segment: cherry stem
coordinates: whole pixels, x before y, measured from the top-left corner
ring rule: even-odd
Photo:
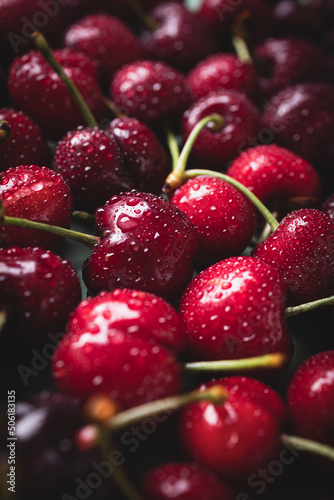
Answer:
[[[1,311],[0,309],[0,333],[1,333],[6,324],[8,317],[6,309],[2,309]]]
[[[170,153],[172,160],[173,167],[173,171],[176,169],[180,156],[179,146],[175,135],[172,131],[170,127],[166,123],[165,128],[167,138],[167,142]]]
[[[228,391],[218,384],[203,391],[196,390],[186,394],[173,396],[143,404],[117,414],[109,419],[105,424],[108,429],[112,431],[118,431],[141,421],[145,418],[149,417],[155,414],[159,414],[163,412],[172,412],[182,408],[192,403],[202,401],[208,401],[214,404],[219,405],[225,402],[228,397]]]
[[[232,34],[233,32],[232,41],[233,45],[239,60],[243,62],[248,64],[253,62],[251,54],[245,41],[245,33],[244,20],[250,16],[250,11],[246,10],[242,12],[237,16],[236,20],[232,28]]]
[[[112,112],[117,118],[123,118],[127,116],[126,114],[119,110],[115,103],[108,98],[106,97],[104,97],[104,101],[106,105]]]
[[[92,128],[99,126],[78,88],[75,84],[67,75],[59,63],[54,56],[44,36],[40,32],[36,31],[31,36],[38,50],[39,50],[46,61],[58,75],[65,86],[68,90],[80,109],[83,116],[88,126]]]
[[[85,221],[95,221],[95,219],[94,215],[84,211],[73,211],[72,216],[74,218]]]
[[[326,445],[322,443],[301,437],[282,434],[281,437],[281,442],[285,445],[292,447],[299,451],[310,452],[328,459],[334,461],[334,448],[330,446]]]
[[[2,143],[9,139],[11,135],[11,128],[9,124],[6,120],[1,120],[0,123],[0,143]]]
[[[4,216],[0,223],[6,225],[19,227],[27,229],[32,229],[44,231],[62,237],[72,240],[85,245],[89,247],[89,248],[93,248],[100,240],[99,238],[94,236],[78,232],[61,227],[33,221],[22,218],[11,217],[9,216]]]
[[[158,27],[159,25],[156,20],[155,20],[146,14],[146,13],[142,7],[137,0],[126,0],[130,7],[137,17],[142,23],[145,26],[151,31],[155,31]]]
[[[173,170],[166,179],[163,191],[166,195],[174,191],[185,181],[185,171],[188,159],[195,143],[201,131],[207,126],[213,131],[218,131],[225,127],[225,120],[221,115],[214,113],[203,118],[194,126],[185,143],[177,161],[174,165]]]
[[[265,241],[271,233],[271,229],[270,225],[266,222],[266,223],[260,236],[257,242],[257,246],[258,245]],[[272,214],[275,219],[277,219],[278,213],[279,212],[273,211]]]
[[[188,179],[203,175],[207,175],[219,178],[234,186],[246,196],[255,206],[264,218],[269,225],[273,233],[279,225],[279,223],[276,219],[263,203],[247,188],[242,184],[236,180],[225,174],[218,172],[208,170],[200,169],[195,169],[184,172],[184,179]]]
[[[332,305],[334,304],[334,296],[324,298],[320,299],[310,302],[302,304],[295,306],[287,307],[285,310],[285,315],[286,317],[290,317],[298,315],[302,313],[310,311],[318,308],[321,307]]]
[[[213,371],[234,372],[243,371],[250,371],[261,369],[275,368],[280,369],[287,363],[287,356],[283,353],[273,353],[264,355],[247,358],[226,360],[208,361],[191,362],[183,364],[183,370],[186,372]]]

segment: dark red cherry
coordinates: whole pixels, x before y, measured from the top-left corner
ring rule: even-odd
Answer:
[[[288,303],[294,305],[317,300],[334,294],[334,263],[333,259],[334,245],[334,223],[328,215],[317,209],[300,209],[292,212],[284,218],[275,232],[264,242],[255,249],[254,256],[271,265],[278,271],[286,287]]]
[[[199,257],[201,261],[212,263],[241,253],[250,243],[256,228],[256,215],[254,206],[239,190],[222,180],[214,177],[206,176],[202,176],[189,180],[178,189],[172,198],[171,202],[184,212],[195,226],[200,236],[200,246]]]
[[[83,53],[95,62],[98,68],[100,80],[108,83],[113,73],[122,66],[142,57],[142,52],[139,41],[129,28],[120,20],[115,17],[102,13],[87,16],[69,27],[64,34],[64,44],[70,48]]]
[[[196,230],[185,214],[164,199],[151,194],[147,194],[134,191],[112,197],[106,204],[95,212],[97,232],[103,236],[100,243],[96,245],[91,256],[84,264],[83,273],[84,280],[91,293],[95,294],[103,290],[112,290],[125,287],[145,291],[168,298],[174,298],[181,293],[191,278],[193,270],[193,261],[198,250],[198,236]]]
[[[234,90],[245,94],[249,97],[253,99],[258,96],[258,76],[253,64],[241,61],[235,54],[218,53],[220,54],[211,55],[197,64],[193,70],[188,74],[187,79],[195,98],[198,99],[206,95],[213,91],[218,91],[223,89]]]
[[[115,328],[97,331],[93,328],[88,328],[76,333],[66,335],[61,341],[58,346],[53,359],[53,375],[58,388],[83,400],[92,394],[106,392],[123,408],[128,408],[153,400],[177,394],[180,388],[180,369],[178,363],[171,353],[147,340],[128,335],[120,330]]]
[[[218,92],[213,92],[197,101],[184,113],[183,122],[183,136],[185,141],[194,127],[201,119],[213,113],[217,113],[222,116],[225,123],[222,127],[217,130],[211,129],[207,127],[201,131],[196,141],[192,150],[192,156],[200,164],[214,168],[218,170],[223,170],[228,162],[238,155],[245,142],[248,143],[250,136],[257,136],[261,127],[261,117],[259,112],[252,103],[245,95],[235,91],[229,90],[222,90]]]
[[[215,471],[224,477],[236,482],[239,487],[260,467],[267,467],[271,460],[275,459],[280,449],[279,423],[275,415],[246,393],[230,391],[227,401],[222,404],[216,404],[205,401],[191,404],[182,411],[179,427],[179,435],[184,448],[188,455],[193,459]],[[204,390],[207,386],[203,385],[200,389]],[[223,380],[217,383],[224,385]]]
[[[49,164],[50,160],[50,151],[39,127],[34,121],[22,112],[7,108],[2,108],[0,111],[0,120],[4,120],[9,123],[11,130],[10,136],[7,140],[0,144],[1,164],[0,169],[3,171],[19,165],[25,165],[36,164],[41,167]]]
[[[68,185],[60,175],[45,167],[31,165],[11,168],[1,174],[0,185],[0,197],[7,216],[18,217],[40,222],[69,228],[72,214],[72,199]],[[60,237],[41,231],[9,226],[0,226],[0,247],[21,246],[40,246],[46,249],[52,249],[58,246],[62,241]]]
[[[190,358],[196,360],[236,359],[260,355],[275,352],[284,352],[289,359],[292,349],[291,340],[285,324],[285,289],[279,273],[270,265],[265,263],[254,257],[233,257],[217,263],[203,271],[193,279],[182,296],[180,307],[180,317],[184,324],[187,332],[187,347]]]
[[[190,103],[192,99],[191,91],[183,75],[172,67],[162,62],[146,61],[139,61],[123,66],[113,77],[110,88],[111,97],[118,108],[126,114],[134,117],[150,125],[156,124],[164,119],[174,119],[180,116]]]
[[[321,210],[330,216],[333,221],[334,219],[334,195],[332,194],[324,201],[321,207]]]
[[[322,188],[318,173],[306,160],[285,148],[280,147],[275,144],[263,145],[248,149],[235,159],[228,170],[228,175],[237,180],[253,192],[262,202],[266,203],[274,201],[282,203],[291,200],[300,200],[304,199],[315,205],[320,201]]]
[[[300,436],[334,446],[334,351],[326,351],[314,355],[302,363],[295,372],[290,382],[287,394],[287,402],[292,423],[296,434]]]
[[[126,289],[118,289],[111,293],[101,292],[97,297],[85,299],[73,312],[67,325],[67,333],[79,332],[84,329],[91,331],[107,331],[112,328],[116,328],[128,334],[157,343],[174,353],[179,354],[185,349],[185,333],[177,313],[170,304],[160,297],[141,291]]]
[[[211,33],[201,18],[196,13],[190,12],[183,4],[172,1],[170,2],[164,2],[157,6],[148,14],[150,18],[156,21],[157,25],[156,29],[152,30],[147,29],[142,31],[140,38],[145,57],[149,59],[160,60],[184,72],[206,56],[216,50],[215,42]]]
[[[194,462],[185,462],[183,463],[168,463],[158,466],[149,472],[145,477],[142,484],[142,490],[146,500],[234,500],[235,496],[232,492],[229,487],[225,485],[215,473]]]
[[[47,333],[62,331],[68,319],[68,315],[77,305],[81,298],[81,290],[79,280],[74,270],[69,262],[61,259],[50,251],[46,251],[41,248],[23,248],[13,247],[6,249],[0,249],[0,299],[1,307],[7,311],[8,319],[8,334],[14,330],[19,333],[20,337],[24,340],[28,337],[41,340],[46,337]]]

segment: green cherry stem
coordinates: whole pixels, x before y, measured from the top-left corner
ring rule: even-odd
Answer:
[[[196,390],[186,394],[173,396],[143,404],[141,405],[119,413],[107,420],[105,424],[108,429],[115,432],[139,422],[148,417],[162,413],[166,413],[167,415],[192,403],[202,401],[209,401],[218,405],[222,404],[228,399],[228,391],[218,384],[203,391]]]
[[[104,101],[106,105],[114,115],[118,118],[123,118],[127,116],[126,114],[119,110],[115,103],[108,98],[104,96]]]
[[[245,36],[246,34],[244,24],[245,19],[249,18],[250,12],[246,10],[238,15],[234,24],[232,27],[232,43],[239,59],[241,61],[249,64],[253,62],[251,54],[245,41]]]
[[[183,175],[184,179],[188,179],[203,175],[207,175],[216,177],[221,179],[234,186],[246,196],[255,206],[264,218],[269,225],[273,233],[279,225],[279,223],[272,214],[258,198],[247,188],[242,184],[236,180],[225,174],[218,172],[208,170],[200,169],[191,170],[185,171]]]
[[[1,120],[0,123],[0,143],[2,143],[6,141],[11,135],[11,128],[9,124],[6,120]]]
[[[155,31],[158,27],[159,25],[156,20],[147,15],[143,8],[142,7],[137,0],[126,0],[129,5],[134,13],[144,26],[145,26],[151,31]]]
[[[190,362],[183,365],[184,372],[198,372],[203,371],[207,372],[214,371],[230,372],[247,371],[251,372],[260,369],[280,369],[287,363],[287,356],[283,353],[273,353],[264,355],[247,358],[226,360],[208,361]]]
[[[43,231],[48,232],[52,234],[72,240],[85,245],[92,249],[100,240],[98,237],[78,232],[61,227],[33,221],[22,218],[11,217],[4,215],[1,221],[2,224],[10,226],[14,226],[29,229],[34,229]]]
[[[200,120],[194,127],[189,135],[176,163],[175,162],[173,170],[166,180],[163,190],[166,195],[174,191],[185,181],[185,171],[188,159],[195,143],[201,131],[207,126],[212,130],[215,131],[221,130],[225,125],[225,119],[220,115],[215,113],[207,116]]]
[[[281,442],[285,445],[292,447],[299,451],[310,452],[328,459],[334,461],[334,448],[319,442],[308,439],[301,437],[288,435],[283,433],[281,436]]]
[[[332,305],[334,305],[334,296],[330,296],[325,298],[302,304],[295,306],[287,307],[285,310],[285,315],[286,317],[290,317],[298,315],[302,313],[310,311],[318,308],[321,307]]]
[[[167,139],[168,148],[172,159],[173,168],[173,172],[177,167],[180,155],[179,146],[176,138],[174,134],[168,124],[165,124],[165,128]]]
[[[95,221],[95,219],[94,215],[84,211],[73,211],[72,213],[72,217],[83,221],[91,221],[91,222]]]
[[[6,309],[1,309],[0,312],[0,333],[1,333],[5,326],[8,318],[8,315]]]
[[[44,36],[40,32],[36,31],[31,36],[35,44],[37,49],[39,50],[46,61],[58,75],[63,83],[70,93],[73,98],[76,102],[79,107],[86,122],[89,127],[93,128],[98,126],[98,124],[79,90],[75,84],[66,74],[62,67],[56,59],[53,54]]]

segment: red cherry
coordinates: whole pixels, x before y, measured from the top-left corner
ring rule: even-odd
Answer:
[[[236,498],[232,492],[219,478],[215,473],[193,462],[187,463],[168,463],[157,467],[149,472],[143,480],[142,490],[146,500],[232,500]]]
[[[236,55],[232,54],[221,53],[210,56],[198,63],[192,71],[187,75],[187,80],[196,99],[203,97],[213,91],[219,91],[224,89],[233,90],[246,94],[249,97],[254,99],[258,94],[258,76],[253,64],[241,61]]]
[[[58,76],[48,64],[39,52],[32,51],[27,54],[15,60],[10,68],[8,86],[9,92],[14,105],[21,109],[34,119],[42,129],[43,132],[52,138],[58,138],[84,122],[83,116],[79,108]],[[78,67],[69,66],[64,68],[65,73],[74,81],[96,119],[101,120],[105,115],[106,107],[101,93],[93,77]]]
[[[145,55],[148,59],[161,60],[170,65],[184,71],[190,68],[197,62],[209,54],[215,51],[215,42],[211,33],[201,18],[196,14],[189,11],[186,7],[179,3],[171,1],[172,2],[164,2],[157,6],[148,14],[150,18],[156,21],[157,25],[156,29],[152,30],[146,29],[141,33],[140,38]]]
[[[128,335],[115,327],[103,332],[94,328],[67,335],[63,338],[58,346],[53,359],[53,373],[56,384],[61,389],[82,399],[86,398],[93,393],[106,392],[125,409],[134,406],[157,399],[176,394],[180,388],[180,368],[175,358],[167,351],[161,347],[153,344],[147,340]]]
[[[97,63],[88,57],[82,52],[68,48],[64,48],[60,50],[56,50],[53,52],[56,58],[63,68],[78,68],[87,74],[91,76],[94,80],[98,81],[98,72]]]
[[[8,332],[16,331],[24,341],[26,335],[35,339],[45,339],[47,333],[61,331],[67,322],[68,316],[81,299],[81,290],[79,280],[71,264],[52,253],[41,248],[23,248],[14,247],[7,249],[0,249],[0,268],[1,280],[0,298],[1,308],[5,308],[8,314]]]
[[[127,289],[119,290],[110,293],[102,292],[96,297],[84,300],[73,312],[67,325],[67,333],[74,333],[79,332],[84,329],[91,331],[95,330],[106,331],[112,328],[116,328],[130,335],[156,342],[172,352],[178,354],[182,352],[185,346],[185,331],[174,308],[163,299],[152,294],[145,292]]]
[[[104,203],[114,194],[124,190],[128,191],[135,186],[128,171],[122,163],[122,152],[114,138],[105,130],[80,127],[78,129],[68,132],[64,138],[57,145],[54,158],[55,168],[64,178],[69,185],[74,198],[76,207],[89,211],[93,211]]]
[[[139,61],[123,67],[116,73],[112,80],[110,88],[111,97],[118,108],[126,114],[133,116],[144,122],[151,125],[156,124],[162,120],[170,118],[174,119],[182,113],[190,103],[192,99],[191,90],[187,84],[184,76],[173,68],[160,61],[156,62],[150,61]]]
[[[128,27],[121,21],[115,17],[105,14],[96,14],[85,17],[69,27],[64,34],[64,44],[70,48],[85,54],[94,61],[98,68],[101,81],[109,82],[113,73],[123,65],[142,57],[142,51],[139,42],[136,37]]]
[[[334,88],[328,85],[320,83],[305,83],[286,88],[271,98],[266,107],[263,117],[264,123],[275,135],[278,142],[307,160],[316,168],[323,172],[327,170],[331,172],[334,159],[333,143],[334,135]]]
[[[1,174],[0,187],[0,198],[8,216],[19,217],[39,222],[65,227],[69,227],[72,213],[72,200],[69,187],[62,177],[46,167],[41,167],[34,165],[11,168]],[[1,237],[0,246],[4,247],[17,246],[40,246],[46,249],[52,249],[60,244],[62,238],[42,231],[6,226],[0,226]]]
[[[200,164],[221,170],[226,166],[226,163],[233,159],[237,155],[240,150],[240,146],[249,140],[249,136],[257,136],[261,126],[261,117],[259,112],[248,98],[243,94],[230,90],[222,90],[218,92],[213,92],[197,101],[184,113],[183,122],[183,135],[184,141],[188,137],[195,125],[203,118],[213,113],[217,113],[222,116],[225,124],[221,130],[211,130],[207,127],[201,131],[196,141],[192,150],[192,155]]]
[[[129,172],[134,181],[134,186],[140,191],[160,194],[163,184],[170,170],[167,156],[163,148],[154,134],[146,125],[135,118],[125,117],[113,120],[107,129],[118,144],[122,152],[122,157],[124,165]]]
[[[324,68],[324,56],[321,50],[313,44],[303,39],[289,38],[269,38],[256,48],[254,57],[257,62],[259,70],[262,75],[259,80],[260,86],[262,91],[265,96],[270,97],[286,87],[299,83],[314,81],[321,81],[325,79]]]
[[[200,273],[188,286],[182,297],[180,305],[180,317],[186,328],[188,339],[188,353],[192,360],[204,360],[235,359],[261,355],[274,352],[285,352],[289,358],[292,350],[291,341],[286,328],[284,312],[285,300],[285,289],[279,274],[273,267],[253,257],[232,257],[213,265]]]
[[[317,354],[304,361],[296,370],[290,382],[287,394],[287,402],[294,429],[297,434],[306,438],[322,442],[329,445],[334,446],[334,351],[326,351]]]
[[[234,255],[239,255],[251,241],[256,228],[256,218],[254,206],[234,187],[222,180],[214,177],[202,176],[189,180],[177,190],[171,201],[181,210],[186,213],[191,222],[195,225],[200,237],[200,246],[199,257],[202,262],[215,262]]]
[[[99,244],[95,247],[91,256],[84,264],[83,273],[84,280],[89,290],[95,294],[103,290],[112,290],[125,287],[146,291],[164,297],[174,298],[181,294],[186,285],[190,281],[193,270],[192,264],[198,249],[198,236],[196,230],[185,214],[167,201],[152,194],[147,194],[134,191],[113,197],[102,207],[95,212],[97,232],[103,236]]]
[[[305,160],[285,148],[280,147],[274,144],[249,148],[234,160],[228,171],[228,175],[237,180],[244,185],[258,197],[264,203],[272,201],[287,201],[291,199],[306,198],[316,204],[320,201],[321,195],[321,183],[318,175],[314,168]]]
[[[239,485],[244,482],[260,467],[266,467],[270,461],[276,457],[280,448],[279,423],[275,415],[245,393],[231,391],[226,402],[219,405],[204,401],[190,405],[181,413],[179,432],[181,441],[188,455],[202,464],[209,467],[230,480],[237,481]],[[204,385],[200,388],[204,390],[206,386]]]
[[[286,287],[288,303],[292,305],[308,302],[323,298],[334,294],[334,263],[333,259],[334,241],[334,223],[328,215],[319,210],[313,209],[300,209],[292,212],[284,218],[275,232],[264,242],[255,249],[254,256],[271,265],[278,271]]]
[[[11,135],[7,140],[0,144],[1,164],[1,172],[9,168],[24,164],[28,165],[33,163],[37,164],[41,167],[49,164],[50,160],[50,151],[40,129],[37,124],[21,111],[16,111],[9,108],[2,108],[0,111],[0,120],[5,120],[9,123],[11,130]]]
[[[334,219],[334,195],[332,194],[324,201],[321,207],[321,210],[330,216],[333,221]]]

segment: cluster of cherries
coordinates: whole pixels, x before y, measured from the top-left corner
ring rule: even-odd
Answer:
[[[133,500],[249,500],[252,496],[250,477],[277,460],[285,446],[304,452],[314,470],[321,470],[326,481],[334,467],[334,350],[323,351],[304,360],[291,377],[285,402],[266,382],[290,366],[295,346],[285,318],[316,309],[334,304],[334,196],[332,190],[334,155],[334,109],[333,4],[328,0],[307,2],[251,0],[203,0],[195,13],[178,1],[143,0],[122,2],[75,0],[49,2],[48,23],[25,39],[21,23],[41,19],[41,3],[34,0],[6,0],[0,5],[1,75],[1,100],[13,106],[0,108],[0,319],[3,350],[16,341],[18,351],[43,347],[50,333],[65,332],[51,360],[54,384],[29,401],[17,403],[17,439],[21,498],[78,498],[80,491],[97,499],[122,498]],[[124,432],[154,415],[162,423],[167,415],[169,423],[158,425],[175,437],[185,460],[164,463],[151,470],[134,486],[121,465],[110,464],[112,450],[122,456]],[[93,249],[81,271],[89,297],[83,300],[79,278],[71,263],[56,254],[66,237]],[[96,235],[80,233],[69,228],[75,216],[88,226],[94,221]]]

